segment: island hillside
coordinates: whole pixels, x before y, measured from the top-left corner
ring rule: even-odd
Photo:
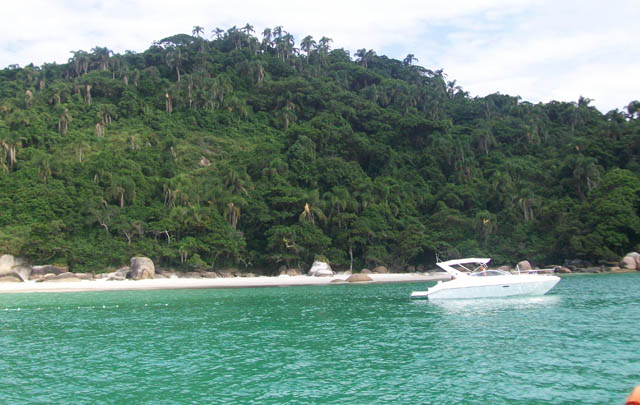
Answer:
[[[249,23],[244,28],[216,29],[210,35],[196,25],[191,35],[180,34],[157,41],[144,51],[115,54],[105,47],[73,52],[68,63],[0,69],[0,254],[10,254],[37,263],[65,266],[72,272],[100,271],[125,265],[132,256],[149,256],[157,266],[189,271],[233,267],[253,269],[260,274],[275,274],[280,266],[307,268],[317,258],[339,269],[385,266],[400,270],[441,259],[469,256],[493,257],[493,263],[515,262],[523,258],[542,264],[561,264],[564,260],[615,261],[631,250],[640,250],[640,103],[632,100],[624,111],[599,112],[585,96],[574,102],[532,103],[501,93],[473,98],[442,71],[420,66],[413,54],[399,61],[362,48],[353,55],[334,47],[332,39],[306,37],[298,42],[280,26],[257,34]]]

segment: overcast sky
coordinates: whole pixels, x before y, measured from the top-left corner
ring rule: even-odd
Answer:
[[[21,0],[5,1],[0,12],[0,68],[13,64],[26,65],[68,61],[72,50],[89,50],[96,46],[104,46],[116,52],[145,50],[156,40],[178,33],[190,34],[194,25],[205,27],[208,37],[215,27],[226,29],[234,25],[241,27],[249,22],[259,34],[266,27],[281,26],[296,37],[297,44],[305,35],[312,35],[316,40],[323,36],[333,38],[333,47],[354,51],[361,48],[373,49],[377,54],[401,59],[411,52],[419,59],[418,64],[433,70],[443,68],[449,79],[454,80],[474,97],[496,92],[517,96],[530,102],[577,101],[581,95],[594,100],[592,104],[604,112],[617,108],[621,109],[633,100],[640,99],[640,53],[638,46],[640,35],[640,2],[636,0],[583,1],[565,0],[479,0],[419,1],[407,0],[381,1],[369,0],[279,1],[242,0],[238,1],[196,0],[173,1],[157,0]]]

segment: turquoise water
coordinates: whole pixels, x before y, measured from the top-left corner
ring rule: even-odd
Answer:
[[[251,403],[418,404],[621,404],[640,378],[640,274],[566,277],[551,293],[543,297],[461,301],[441,303],[408,300],[410,292],[427,287],[420,283],[310,287],[0,295],[0,403],[100,403],[131,404]]]

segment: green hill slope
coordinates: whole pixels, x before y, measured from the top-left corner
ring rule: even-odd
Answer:
[[[441,72],[414,65],[409,57],[402,62],[361,49],[353,60],[343,49],[330,50],[330,39],[305,38],[297,50],[292,36],[276,28],[259,40],[246,30],[230,29],[211,42],[197,36],[177,35],[158,42],[142,53],[111,54],[105,47],[75,52],[68,64],[6,68],[0,72],[0,251],[42,262],[66,264],[75,272],[122,265],[134,254],[151,256],[157,265],[187,268],[246,266],[272,273],[279,265],[306,266],[319,254],[339,268],[385,265],[396,268],[435,261],[436,252],[443,258],[482,255],[502,261],[528,258],[537,262],[560,262],[564,259],[613,260],[630,250],[640,249],[640,102],[631,102],[626,110],[601,114],[583,98],[577,103],[532,104],[501,93],[473,99]]]

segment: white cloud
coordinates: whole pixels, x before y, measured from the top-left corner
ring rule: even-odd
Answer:
[[[251,0],[236,2],[201,0],[178,2],[163,0],[68,0],[60,2],[41,0],[25,0],[4,4],[0,19],[0,65],[54,62],[63,63],[71,56],[70,51],[105,46],[117,52],[128,50],[143,51],[154,41],[178,33],[190,33],[194,24],[205,27],[207,37],[215,26],[225,29],[251,22],[258,34],[266,27],[281,25],[299,40],[308,33],[318,39],[322,36],[332,37],[334,46],[353,51],[360,48],[374,49],[378,53],[401,59],[409,53],[415,54],[426,68],[442,69],[474,96],[497,92],[515,95],[534,102],[555,99],[574,102],[581,95],[595,99],[595,105],[604,111],[626,105],[630,100],[640,98],[640,83],[635,72],[640,71],[640,57],[634,49],[634,39],[639,37],[640,8],[635,0],[612,0],[603,5],[600,1],[504,0],[458,0],[444,4],[440,1],[397,0],[393,2],[350,1],[298,2]]]

